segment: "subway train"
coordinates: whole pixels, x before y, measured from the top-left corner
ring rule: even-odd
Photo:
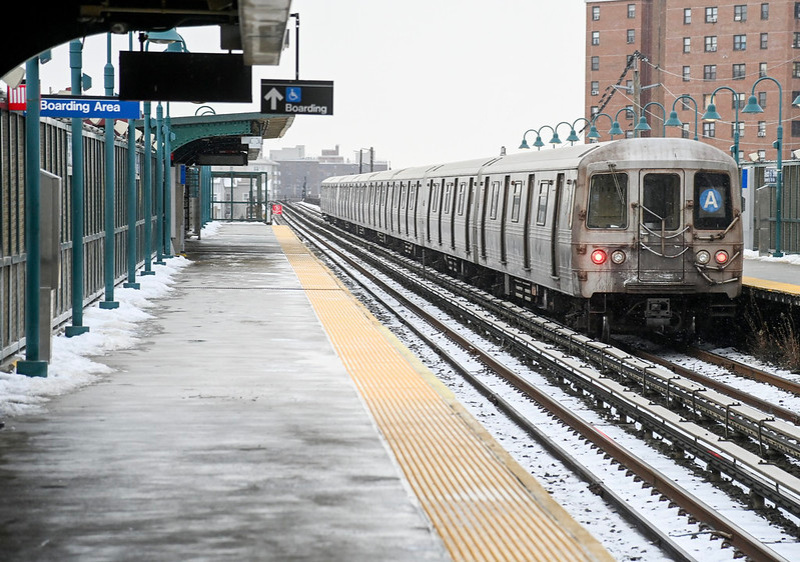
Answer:
[[[699,323],[733,316],[741,289],[743,241],[741,188],[735,160],[720,150],[695,140],[671,138],[641,138],[580,145],[458,162],[329,178],[321,184],[320,205],[325,219],[422,259],[426,263],[514,301],[549,311],[576,329],[606,340],[612,333],[653,332],[691,339]]]

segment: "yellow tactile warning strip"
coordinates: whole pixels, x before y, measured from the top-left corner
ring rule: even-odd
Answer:
[[[452,395],[413,355],[356,300],[329,270],[310,253],[286,226],[274,226],[274,231],[340,357],[351,375],[417,497],[454,560],[503,560],[548,561],[613,560],[609,553],[580,525],[569,516],[557,502],[493,440]]]
[[[742,279],[743,284],[764,290],[785,293],[795,295],[800,295],[800,285],[791,284],[787,283],[765,280],[752,277],[743,276]]]

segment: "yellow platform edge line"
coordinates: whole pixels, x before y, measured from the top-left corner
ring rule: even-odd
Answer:
[[[785,293],[795,295],[800,295],[800,285],[796,285],[788,283],[765,280],[753,277],[743,276],[742,279],[742,284],[764,290]]]
[[[564,560],[577,553],[571,549],[577,548],[584,560],[613,560],[608,551],[551,496],[534,477],[521,467],[485,429],[455,398],[452,392],[403,344],[362,305],[349,292],[334,275],[305,248],[288,226],[274,225],[273,230],[287,257],[307,292],[316,289],[329,289],[337,285],[353,306],[359,308],[362,315],[381,336],[427,385],[453,415],[475,436],[490,455],[524,490],[524,494],[530,499],[556,524],[560,531],[570,536],[575,543],[572,547],[562,544]],[[381,428],[381,419],[396,427],[381,431],[397,457],[397,463],[412,462],[413,466],[402,466],[407,475],[411,472],[432,469],[417,464],[425,459],[414,458],[414,450],[420,446],[415,442],[403,444],[391,441],[398,439],[396,426],[405,422],[401,418],[392,423],[390,418],[398,414],[394,411],[383,412],[371,411],[376,423]],[[464,557],[464,547],[473,557],[475,545],[471,543],[473,537],[460,537],[465,542],[457,546],[444,542],[456,560]],[[499,521],[489,522],[490,528],[499,523],[515,527],[525,524],[515,519],[525,515],[497,512],[492,514]],[[377,400],[373,398],[365,401],[368,406],[380,410],[403,408],[403,404],[386,404],[397,400]],[[444,529],[434,523],[441,516],[428,512],[437,531],[444,540],[447,535],[460,535],[465,529],[450,528]],[[361,393],[370,391],[371,384],[354,376],[348,360],[344,358],[345,365]],[[545,525],[535,530],[528,529],[530,535],[548,536],[557,546],[559,541]],[[420,497],[421,504],[427,509],[460,510],[459,501],[448,507],[438,504],[430,504]],[[319,301],[316,294],[310,299],[319,317],[320,312],[316,307],[338,306],[331,301]],[[498,548],[503,551],[507,548],[518,550],[515,546],[483,545],[495,553],[487,558],[496,558]],[[431,482],[422,480],[417,486],[410,482],[417,495],[427,493],[424,489]],[[319,271],[313,272],[314,267],[321,268],[330,281],[321,281]],[[331,338],[337,327],[323,323]],[[546,546],[539,544],[539,555],[548,555]],[[502,500],[499,505],[504,505],[518,500],[513,497]],[[359,342],[343,344],[347,347],[357,347]],[[511,557],[517,557],[519,553],[515,552]],[[330,318],[331,310],[325,312]],[[503,520],[510,517],[516,521]],[[407,432],[409,428],[404,427],[402,431]],[[435,489],[427,492],[435,494]],[[431,468],[437,470],[442,466]],[[443,464],[448,464],[449,458]]]

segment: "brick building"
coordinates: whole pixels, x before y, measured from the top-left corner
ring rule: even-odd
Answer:
[[[773,159],[777,156],[772,144],[776,140],[780,102],[783,127],[783,158],[790,158],[793,150],[800,149],[800,109],[791,104],[800,92],[800,60],[795,60],[800,51],[800,2],[785,0],[758,2],[739,0],[724,4],[713,0],[699,6],[693,0],[586,0],[587,17],[586,44],[586,92],[585,115],[606,114],[617,119],[626,136],[632,136],[643,107],[652,131],[640,134],[662,136],[664,120],[674,108],[684,128],[666,127],[666,135],[694,138],[696,117],[698,138],[728,152],[732,147],[736,107],[739,103],[740,157],[745,161],[750,154]],[[715,89],[727,87],[717,91],[713,101],[722,120],[708,123],[702,119]],[[754,88],[754,95],[765,112],[757,114],[742,113]],[[613,120],[601,115],[596,118],[596,126],[605,141]],[[635,111],[635,119],[625,110],[626,106]]]

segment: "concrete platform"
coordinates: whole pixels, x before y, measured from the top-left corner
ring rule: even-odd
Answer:
[[[216,237],[191,245],[188,256],[192,261],[169,298],[163,300],[139,347],[101,359],[116,370],[105,381],[52,401],[43,415],[16,419],[0,432],[0,559],[7,561],[58,560],[343,560],[447,560],[448,554],[403,479],[269,227],[233,224],[224,226]]]

